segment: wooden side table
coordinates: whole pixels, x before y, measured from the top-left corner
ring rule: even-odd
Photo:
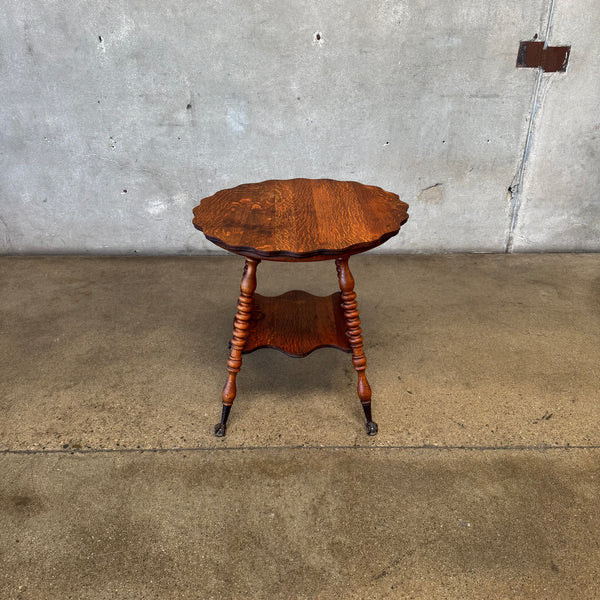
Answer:
[[[276,348],[291,356],[302,357],[321,347],[333,347],[352,354],[352,362],[358,376],[357,392],[366,416],[366,430],[369,435],[376,435],[378,428],[371,414],[371,389],[366,377],[366,363],[353,278],[348,265],[349,256],[377,247],[396,234],[408,218],[408,205],[400,200],[397,195],[375,187],[353,182],[324,179],[290,179],[242,185],[221,191],[202,200],[200,205],[194,208],[193,224],[214,244],[246,258],[227,365],[228,377],[222,393],[223,404],[221,421],[215,426],[215,436],[222,437],[226,432],[226,424],[236,393],[236,375],[240,370],[243,354],[265,347]],[[255,293],[257,265],[263,260],[295,262],[329,260],[335,260],[340,291],[325,297],[318,297],[299,290],[290,291],[276,297],[266,297]]]

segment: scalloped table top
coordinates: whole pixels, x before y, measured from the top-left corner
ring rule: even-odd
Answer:
[[[194,209],[193,223],[210,241],[224,249],[250,258],[282,261],[325,260],[358,253],[378,246],[396,234],[408,218],[408,204],[400,201],[398,195],[379,188],[354,182],[325,179],[289,179],[246,184],[220,191],[204,199]]]

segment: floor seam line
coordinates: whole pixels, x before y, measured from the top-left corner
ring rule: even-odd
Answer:
[[[113,449],[109,448],[89,449],[80,449],[14,450],[8,449],[0,450],[0,455],[14,455],[63,454],[67,455],[102,454],[182,453],[189,452],[234,451],[249,451],[270,450],[274,451],[289,450],[405,450],[460,451],[521,451],[578,450],[600,450],[600,445],[530,445],[498,446],[422,445],[415,446],[403,445],[360,446],[342,445],[314,446],[297,445],[299,446],[241,446],[166,448],[128,448]]]

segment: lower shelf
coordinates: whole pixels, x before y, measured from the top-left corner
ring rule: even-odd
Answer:
[[[294,357],[302,357],[321,347],[334,347],[346,352],[352,352],[346,334],[346,326],[342,309],[340,292],[324,297],[316,296],[300,290],[294,290],[275,297],[269,297],[255,294],[249,332],[243,353],[248,353],[260,348],[274,348]]]

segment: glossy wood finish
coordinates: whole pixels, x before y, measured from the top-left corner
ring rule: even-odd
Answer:
[[[351,255],[378,246],[396,234],[408,218],[408,205],[400,200],[397,195],[379,188],[354,182],[325,179],[290,179],[240,185],[231,189],[222,190],[202,200],[200,205],[194,208],[193,224],[211,241],[224,249],[252,258],[274,260],[321,260]]]
[[[346,325],[342,308],[341,294],[338,292],[326,297],[315,296],[300,290],[293,290],[276,297],[268,297],[255,294],[248,336],[243,352],[248,353],[260,348],[274,348],[294,357],[304,357],[320,347],[333,347],[351,353],[350,341],[346,335]]]

